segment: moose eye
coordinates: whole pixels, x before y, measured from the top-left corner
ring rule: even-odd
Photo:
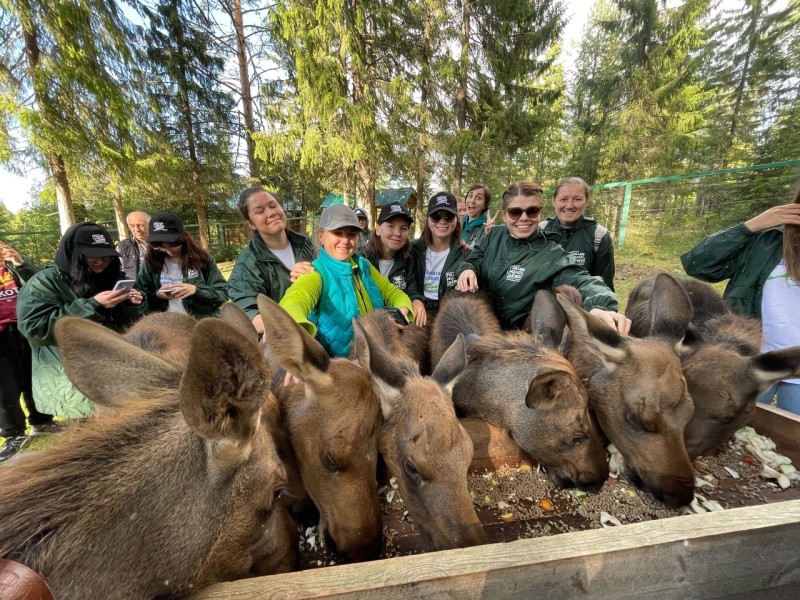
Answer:
[[[404,471],[407,476],[413,483],[417,485],[421,484],[422,480],[421,476],[419,472],[415,466],[410,460],[406,460],[403,465]]]
[[[286,491],[286,487],[281,486],[281,487],[276,488],[273,492],[273,501],[277,501],[283,496]]]
[[[336,473],[342,471],[343,467],[338,464],[328,452],[323,452],[320,458],[321,462],[326,469],[332,473]]]
[[[644,431],[645,429],[639,417],[634,413],[627,413],[626,420],[630,426],[639,431]]]
[[[575,446],[577,446],[584,442],[587,438],[585,435],[574,435],[570,440],[570,445]]]

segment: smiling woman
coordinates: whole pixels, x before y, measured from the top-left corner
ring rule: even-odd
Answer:
[[[339,204],[324,209],[321,215],[319,237],[322,247],[319,257],[313,263],[314,270],[301,276],[286,292],[280,304],[292,318],[311,334],[316,336],[327,351],[335,357],[348,356],[353,338],[353,318],[384,307],[398,308],[406,318],[413,315],[411,301],[408,296],[394,285],[364,258],[355,253],[359,236],[363,230],[354,211],[345,205]]]

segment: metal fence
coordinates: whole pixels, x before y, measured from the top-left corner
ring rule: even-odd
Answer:
[[[681,255],[710,233],[746,220],[772,206],[788,202],[793,188],[800,180],[800,159],[789,161],[699,173],[599,184],[592,186],[592,198],[586,213],[612,231],[618,248],[625,248],[626,254]],[[52,262],[60,237],[59,231],[27,231],[23,232],[0,232],[0,237],[42,267]],[[210,251],[218,262],[234,260],[249,239],[250,231],[241,221],[233,222],[211,222],[208,227]],[[310,236],[319,225],[319,215],[288,217],[288,228]],[[195,238],[199,239],[197,223],[184,226]],[[113,238],[117,237],[116,229],[109,228]],[[547,207],[545,217],[552,212],[552,207]]]
[[[625,248],[626,253],[663,255],[668,254],[678,255],[690,249],[703,238],[716,231],[744,221],[773,206],[789,202],[794,186],[800,184],[800,159],[741,168],[602,184],[592,186],[591,199],[587,213],[612,230],[618,248]]]

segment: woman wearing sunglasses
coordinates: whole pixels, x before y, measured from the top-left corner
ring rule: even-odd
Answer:
[[[414,303],[415,323],[420,326],[429,325],[439,308],[439,303],[446,291],[455,287],[457,280],[456,269],[466,256],[465,247],[461,240],[461,225],[457,219],[458,210],[456,197],[446,192],[438,192],[429,199],[426,223],[421,237],[412,243],[412,263],[416,281],[416,290],[409,295]]]
[[[568,177],[558,183],[553,194],[553,204],[556,217],[540,222],[540,228],[547,233],[552,233],[558,236],[557,240],[579,265],[583,266],[591,275],[600,276],[609,288],[614,290],[613,280],[615,271],[614,252],[611,236],[607,228],[599,224],[595,220],[585,216],[584,212],[589,202],[590,192],[588,184],[579,177]]]
[[[149,226],[147,253],[139,273],[136,286],[144,293],[147,305],[147,312],[175,312],[187,314],[199,318],[218,315],[220,307],[227,299],[227,284],[211,255],[204,251],[183,228],[181,220],[174,214],[161,211],[152,217]]]
[[[462,291],[474,291],[480,288],[488,291],[492,297],[495,311],[504,329],[520,328],[529,312],[536,292],[540,289],[551,290],[561,284],[572,285],[580,291],[584,301],[584,308],[621,333],[626,335],[630,328],[630,320],[617,313],[617,296],[599,278],[591,276],[584,268],[576,264],[559,244],[547,238],[538,226],[543,203],[543,191],[537,183],[521,180],[509,186],[502,196],[503,217],[506,227],[494,227],[479,241],[459,268],[458,289]]]

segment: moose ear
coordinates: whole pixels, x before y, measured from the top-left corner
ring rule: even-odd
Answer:
[[[226,302],[221,306],[219,318],[235,328],[254,343],[258,344],[258,334],[251,320],[241,308],[232,302]]]
[[[234,328],[218,319],[206,319],[199,322],[193,333],[187,366],[180,384],[180,404],[183,415],[190,427],[203,438],[216,440],[247,441],[252,437],[258,426],[261,406],[269,394],[270,373],[268,365],[257,346]]]
[[[693,309],[688,295],[682,285],[673,277],[667,273],[660,273],[656,276],[650,301],[650,320],[651,324],[649,337],[662,338],[675,347],[677,353],[680,349],[693,315]]]
[[[353,319],[354,343],[355,348],[354,357],[361,367],[371,374],[377,388],[377,394],[380,400],[384,419],[388,419],[394,411],[394,406],[402,397],[402,392],[406,379],[405,375],[381,344],[373,342],[358,319]]]
[[[627,344],[624,338],[615,330],[560,295],[556,298],[563,309],[573,337],[570,352],[570,356],[577,354],[584,358],[594,357],[601,363],[606,370],[612,371],[628,357]]]
[[[463,333],[458,333],[456,338],[447,350],[440,360],[431,376],[446,392],[451,394],[458,377],[463,371],[467,362],[467,343]]]
[[[760,392],[765,390],[771,385],[781,380],[800,376],[800,346],[794,346],[787,348],[768,352],[755,357],[751,361],[750,370],[757,383]]]
[[[65,316],[58,320],[55,326],[55,335],[63,365],[70,380],[86,397],[98,404],[111,407],[120,406],[133,397],[146,397],[148,390],[165,388],[169,389],[177,387],[182,371],[173,364],[130,343],[117,333],[97,323],[78,317]]]
[[[531,308],[530,315],[532,333],[540,335],[544,346],[557,351],[562,341],[563,333],[567,323],[566,317],[555,296],[546,290],[538,290]]]
[[[536,376],[530,384],[525,400],[527,407],[533,409],[545,409],[549,408],[554,404],[556,397],[560,391],[567,388],[570,384],[572,380],[569,374],[563,371],[551,371]]]
[[[265,330],[264,339],[269,349],[270,358],[290,373],[307,381],[317,378],[327,378],[327,374],[330,364],[330,357],[320,343],[316,340],[297,323],[292,318],[286,311],[270,298],[260,293],[257,298],[258,307],[263,321]]]

